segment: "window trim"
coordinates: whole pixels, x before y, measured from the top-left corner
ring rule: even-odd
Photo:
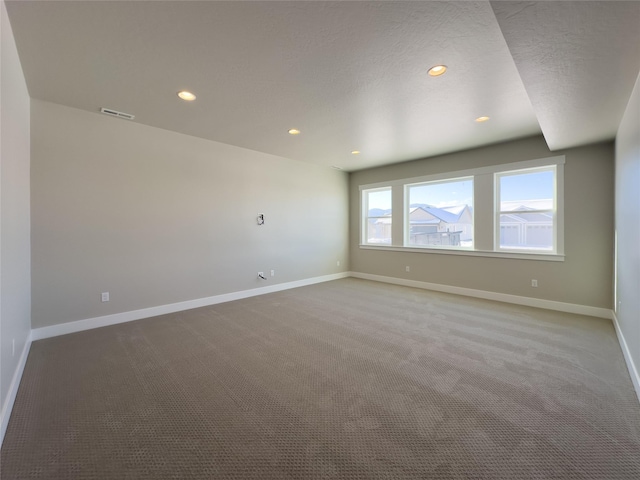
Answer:
[[[494,251],[498,252],[521,253],[543,253],[553,255],[558,253],[559,249],[559,244],[558,240],[560,227],[558,211],[558,206],[559,190],[562,186],[558,181],[558,165],[554,164],[550,165],[514,170],[494,172],[494,193],[495,197],[494,212]],[[521,175],[529,173],[545,172],[548,171],[553,171],[553,185],[554,195],[552,209],[531,210],[526,213],[547,213],[551,212],[553,229],[552,250],[540,250],[524,248],[510,247],[502,247],[500,240],[501,221],[500,220],[501,215],[514,212],[504,211],[501,210],[500,184],[500,178],[511,176]]]
[[[417,187],[430,184],[433,185],[459,182],[464,181],[471,181],[472,185],[472,197],[474,196],[475,190],[475,179],[473,175],[459,176],[419,182],[409,183],[405,183],[403,192],[404,200],[403,245],[406,248],[444,250],[451,250],[474,251],[475,247],[475,239],[473,238],[471,247],[455,246],[447,246],[427,245],[423,246],[410,244],[410,207],[411,203],[410,194],[411,187]],[[475,209],[472,204],[471,215],[472,213],[472,228],[475,235]]]
[[[387,251],[472,256],[549,261],[564,261],[564,173],[565,155],[494,165],[476,168],[436,173],[417,177],[405,178],[367,184],[359,185],[360,199],[360,241],[359,245],[360,249]],[[474,249],[426,246],[428,247],[406,246],[405,241],[406,233],[403,233],[402,244],[392,237],[391,245],[369,244],[364,242],[364,212],[363,192],[378,188],[383,189],[392,188],[392,224],[402,222],[402,233],[407,231],[408,214],[406,189],[407,185],[451,180],[466,177],[474,177],[474,204],[473,208],[474,222]],[[495,173],[529,169],[556,166],[556,247],[555,252],[543,251],[526,251],[506,249],[495,250],[496,208]],[[490,193],[493,200],[492,211],[484,211],[482,216],[490,218],[493,224],[485,230],[487,240],[481,240],[476,221],[479,208],[488,209],[486,205],[482,207],[476,203],[477,176],[494,176],[491,193],[485,187],[485,194]],[[393,200],[398,198],[401,190],[403,199],[401,212],[393,208]],[[491,238],[492,243],[486,242]]]
[[[548,252],[543,253],[523,252],[496,251],[488,250],[468,250],[444,248],[424,247],[408,247],[389,245],[362,244],[358,247],[363,250],[371,250],[433,254],[456,255],[476,257],[486,257],[544,261],[563,262],[565,258],[565,254],[552,254]]]
[[[360,245],[372,246],[373,245],[377,246],[381,244],[371,243],[367,241],[368,236],[367,233],[368,222],[370,218],[382,218],[380,217],[370,217],[368,214],[369,207],[368,202],[368,193],[389,191],[391,195],[391,225],[393,225],[393,189],[391,185],[381,187],[365,188],[360,188],[361,213],[360,218],[361,223],[360,234]],[[391,230],[391,242],[393,242],[393,233]]]

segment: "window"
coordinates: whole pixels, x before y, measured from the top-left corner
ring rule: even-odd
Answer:
[[[419,246],[457,248],[473,248],[473,177],[461,178],[407,185],[405,197],[408,201],[407,220],[405,224],[406,230],[405,237],[407,246]]]
[[[391,244],[392,236],[392,187],[383,187],[373,189],[363,190],[362,194],[363,216],[363,243],[370,244]]]
[[[503,250],[513,250],[551,252],[556,252],[557,248],[556,181],[556,165],[545,167],[496,173],[495,180],[497,228],[496,237],[496,249]]]
[[[548,158],[527,160],[506,164],[484,166],[452,172],[438,172],[428,175],[406,179],[400,179],[360,186],[361,198],[361,248],[385,250],[552,261],[564,261],[563,203],[564,155]],[[397,207],[392,210],[392,199]]]

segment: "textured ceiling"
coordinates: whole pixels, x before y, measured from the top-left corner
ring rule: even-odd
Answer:
[[[640,2],[592,1],[502,2],[492,2],[494,11],[532,104],[546,141],[551,149],[567,148],[614,138],[640,69]]]
[[[640,2],[492,2],[272,1],[184,2],[6,1],[30,95],[36,98],[95,112],[106,107],[134,114],[137,122],[289,158],[352,170],[440,154],[542,133],[553,150],[613,137],[640,69]],[[441,63],[450,67],[445,75],[433,79],[426,74],[429,67]],[[195,92],[198,99],[186,104],[175,95],[184,88]],[[480,125],[473,120],[484,114],[492,119]],[[288,128],[300,128],[302,135],[289,136]],[[363,152],[357,156],[349,154],[354,148]]]

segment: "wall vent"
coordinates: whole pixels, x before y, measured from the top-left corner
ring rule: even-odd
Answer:
[[[117,111],[112,109],[104,108],[104,107],[99,111],[104,114],[121,118],[129,120],[133,120],[135,117],[134,115],[122,112]]]

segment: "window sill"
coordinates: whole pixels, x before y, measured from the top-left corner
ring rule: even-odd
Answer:
[[[401,252],[436,254],[470,256],[515,259],[560,262],[562,262],[566,259],[564,254],[541,253],[527,252],[516,252],[475,250],[439,248],[422,248],[384,245],[369,245],[361,244],[358,248],[366,250],[392,251]]]

